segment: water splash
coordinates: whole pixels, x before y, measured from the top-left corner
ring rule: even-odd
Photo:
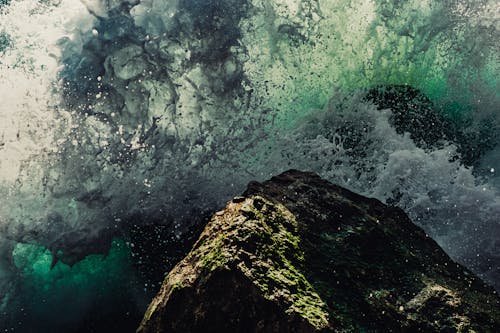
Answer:
[[[499,169],[495,146],[498,141],[498,25],[500,13],[494,1],[367,1],[287,0],[161,1],[20,1],[0,6],[0,127],[0,192],[5,199],[0,204],[0,252],[0,290],[13,290],[16,275],[35,278],[13,263],[23,256],[22,246],[33,246],[44,255],[27,256],[26,266],[48,265],[77,265],[91,253],[108,253],[113,237],[129,238],[130,229],[153,224],[164,224],[174,237],[183,237],[191,217],[223,204],[228,198],[241,192],[248,180],[262,180],[291,167],[315,171],[334,182],[402,207],[454,257],[499,286],[498,245],[493,237],[498,233],[499,202],[493,169]],[[398,128],[393,116],[397,110],[379,110],[367,96],[371,87],[409,85],[425,93],[433,102],[406,104],[416,114],[427,108],[459,135],[435,135],[434,143],[419,145],[409,124]],[[79,269],[61,272],[69,280]],[[11,301],[3,297],[3,309]]]

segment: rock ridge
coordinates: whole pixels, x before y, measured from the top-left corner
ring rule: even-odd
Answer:
[[[243,195],[228,203],[225,209],[216,213],[207,225],[189,254],[168,274],[160,291],[150,305],[138,330],[142,333],[157,332],[498,332],[500,328],[500,300],[496,292],[465,268],[451,260],[440,247],[409,219],[401,209],[388,206],[375,199],[367,198],[330,183],[312,173],[290,170],[263,183],[251,182]]]

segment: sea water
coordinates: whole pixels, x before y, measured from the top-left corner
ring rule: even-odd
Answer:
[[[0,0],[0,327],[8,331],[74,331],[134,325],[162,279],[146,278],[140,268],[155,262],[140,247],[147,243],[184,239],[194,218],[221,207],[232,197],[241,193],[250,180],[263,180],[291,168],[314,171],[330,181],[404,209],[452,257],[500,289],[500,214],[499,87],[500,9],[496,1],[374,0],[142,0]],[[367,96],[373,91],[410,88],[425,97],[383,107]],[[446,135],[438,135],[439,125],[425,133],[413,119],[429,108],[444,124]],[[410,115],[405,124],[394,122],[396,110]],[[161,227],[162,232],[139,237],[143,229]]]

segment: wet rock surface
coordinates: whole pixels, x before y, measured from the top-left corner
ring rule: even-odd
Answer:
[[[290,170],[263,183],[251,182],[245,193],[228,204],[225,209],[215,214],[188,255],[169,273],[160,291],[148,308],[138,332],[497,332],[500,328],[500,300],[496,292],[466,269],[451,260],[436,243],[411,221],[402,210],[356,194],[326,181],[314,174]]]
[[[391,109],[390,121],[399,134],[408,133],[417,146],[426,149],[440,147],[447,143],[456,144],[458,156],[465,166],[476,166],[481,157],[496,146],[497,136],[491,126],[483,126],[480,131],[470,125],[461,124],[440,112],[427,96],[417,89],[407,85],[387,85],[371,88],[366,95],[366,100],[373,102],[379,110],[386,109]],[[467,123],[467,120],[461,122]]]
[[[398,133],[410,133],[411,137],[418,146],[425,147],[434,146],[443,141],[451,141],[454,139],[456,130],[451,121],[438,113],[430,99],[418,90],[409,86],[401,85],[378,86],[368,91],[366,99],[371,101],[377,105],[378,109],[391,109],[392,113],[390,118]]]

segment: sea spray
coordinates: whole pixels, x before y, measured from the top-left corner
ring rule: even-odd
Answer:
[[[4,40],[1,52],[1,191],[0,216],[2,261],[0,265],[3,310],[8,308],[20,287],[15,276],[33,277],[12,263],[26,253],[18,249],[31,245],[44,256],[27,256],[26,265],[77,265],[90,254],[108,253],[113,237],[128,239],[130,229],[159,223],[172,231],[168,237],[181,238],[190,225],[190,217],[214,209],[243,190],[249,180],[263,180],[288,168],[311,170],[336,183],[404,208],[447,252],[498,286],[498,246],[494,238],[498,234],[499,198],[493,180],[498,127],[498,11],[493,1],[403,1],[399,2],[349,1],[194,1],[148,1],[72,2],[15,1],[1,8],[0,30]],[[455,135],[436,139],[439,143],[422,146],[406,131],[398,130],[391,116],[395,108],[381,109],[366,96],[371,87],[409,85],[431,98],[432,112],[446,119],[472,143],[468,146]],[[481,151],[469,165],[465,168],[461,151]],[[77,270],[62,270],[61,279],[72,279]],[[129,259],[123,258],[108,265],[129,265]],[[411,111],[417,113],[424,107],[416,103]]]

